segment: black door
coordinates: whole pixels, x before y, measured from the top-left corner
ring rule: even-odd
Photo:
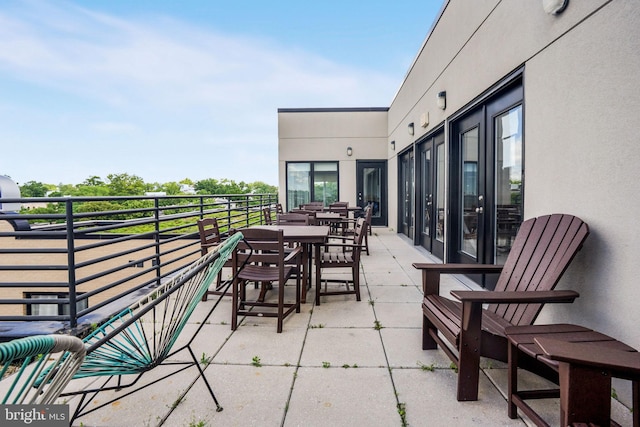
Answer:
[[[460,263],[476,263],[501,264],[505,261],[518,228],[522,220],[522,199],[524,171],[523,166],[522,85],[515,84],[452,124],[451,141],[450,180],[451,196],[449,261]],[[473,278],[485,287],[492,288],[495,278]]]
[[[413,229],[414,225],[414,205],[413,201],[414,195],[414,154],[412,149],[399,156],[399,210],[398,226],[400,232],[413,240],[414,238],[414,233]]]
[[[444,132],[440,131],[434,136],[429,137],[419,143],[419,157],[418,161],[419,169],[419,185],[417,202],[418,206],[419,236],[419,244],[436,256],[442,259],[444,255],[444,210],[445,196],[444,191],[445,185]]]
[[[359,206],[363,207],[369,204],[372,206],[372,225],[387,226],[387,161],[357,161],[357,202]]]

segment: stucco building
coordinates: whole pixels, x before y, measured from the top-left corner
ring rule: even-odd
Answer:
[[[640,2],[621,0],[573,0],[554,14],[546,10],[547,1],[496,0],[449,0],[444,3],[423,44],[390,106],[381,108],[323,109],[282,108],[278,111],[280,201],[289,209],[307,199],[328,200],[335,198],[353,203],[377,203],[377,223],[407,236],[408,244],[418,245],[435,257],[446,262],[501,263],[509,250],[511,240],[521,220],[549,213],[571,213],[588,222],[592,234],[558,287],[577,290],[581,296],[574,304],[546,306],[538,322],[570,322],[592,327],[640,348],[638,299],[640,294],[634,257],[640,250],[636,226],[640,202],[636,194],[640,148],[633,124],[640,115]]]

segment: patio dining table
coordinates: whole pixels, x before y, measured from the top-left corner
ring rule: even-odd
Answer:
[[[303,248],[302,275],[302,289],[301,302],[305,304],[307,291],[311,284],[310,275],[312,270],[311,265],[311,247],[314,245],[321,245],[327,242],[329,235],[330,227],[322,225],[318,226],[314,225],[260,225],[254,227],[271,230],[282,230],[285,242],[301,244]]]

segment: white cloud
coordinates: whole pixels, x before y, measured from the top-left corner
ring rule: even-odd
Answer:
[[[300,49],[292,50],[271,40],[232,36],[163,17],[136,21],[118,18],[68,4],[37,2],[26,2],[9,11],[0,9],[0,76],[18,81],[47,97],[51,110],[51,123],[40,123],[52,132],[67,132],[62,135],[51,135],[51,140],[62,139],[80,145],[90,139],[107,145],[110,138],[138,138],[117,142],[141,147],[159,159],[165,149],[177,146],[185,149],[185,157],[215,140],[219,150],[233,150],[241,143],[244,151],[255,155],[240,156],[244,166],[219,164],[214,166],[196,159],[173,171],[147,166],[150,176],[146,177],[134,163],[122,160],[122,154],[103,149],[101,161],[115,168],[125,164],[129,173],[141,175],[150,181],[170,181],[188,176],[221,177],[248,181],[259,180],[276,183],[277,169],[277,134],[276,111],[277,107],[383,106],[389,103],[398,83],[395,79],[366,70],[351,69]],[[88,176],[95,175],[91,162],[76,162],[83,167],[58,169],[72,169],[81,176],[32,178],[25,169],[19,171],[22,181],[34,179],[49,182],[80,182]],[[35,149],[50,142],[43,134],[28,135],[29,130],[5,129],[5,135],[18,135]],[[77,125],[73,128],[54,124],[57,111],[67,107]],[[65,162],[72,154],[49,161]],[[41,107],[34,117],[43,115]],[[147,161],[152,165],[156,159],[152,157]],[[15,167],[26,167],[18,162]]]

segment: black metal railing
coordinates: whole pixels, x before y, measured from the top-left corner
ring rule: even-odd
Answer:
[[[223,235],[231,228],[240,228],[263,223],[262,208],[276,205],[276,194],[239,194],[197,196],[81,197],[0,199],[0,206],[17,203],[27,206],[46,204],[47,208],[23,209],[21,213],[0,211],[0,337],[26,335],[30,333],[14,331],[16,325],[28,325],[37,331],[38,326],[48,322],[48,329],[79,329],[107,318],[140,295],[181,269],[201,254],[196,220],[207,217],[216,217]]]

